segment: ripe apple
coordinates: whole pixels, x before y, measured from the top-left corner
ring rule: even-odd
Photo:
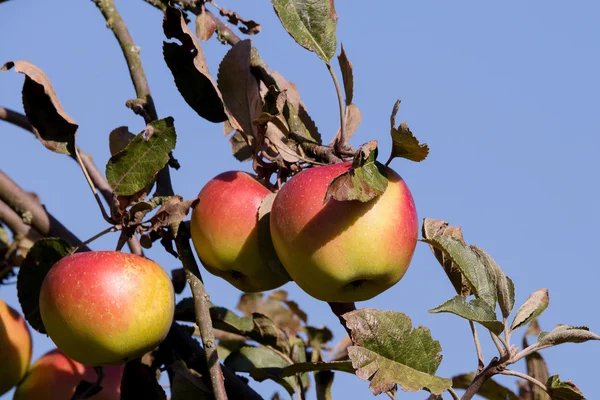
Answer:
[[[170,278],[160,265],[141,256],[113,251],[98,251],[73,254],[60,259],[51,269],[43,281],[40,293],[40,313],[47,332],[58,348],[70,358],[89,366],[117,365],[140,356],[153,349],[166,337],[174,316],[174,292]]]
[[[269,237],[260,236],[258,217],[258,210],[263,200],[271,192],[247,173],[236,171],[229,171],[216,176],[203,187],[198,196],[199,201],[193,210],[191,218],[191,237],[198,256],[204,266],[209,272],[226,280],[241,291],[248,292],[260,292],[276,288],[289,281],[289,277],[270,267],[270,263],[278,263],[277,257]],[[268,223],[266,227],[268,233]]]
[[[15,310],[0,299],[0,371],[0,396],[19,383],[25,374],[30,364],[32,353],[32,342],[30,333],[25,321],[21,315]]]
[[[97,376],[93,368],[74,361],[55,348],[37,360],[32,366],[23,380],[17,388],[13,400],[71,400],[77,386],[82,379],[91,382],[97,382]],[[120,400],[120,386],[124,367],[120,366],[104,367],[105,376],[100,385],[104,388],[98,393],[89,399],[95,400]]]
[[[418,222],[414,203],[411,193],[402,178],[390,168],[385,169],[389,182],[385,193],[368,202],[331,200],[323,204],[328,186],[333,179],[351,168],[351,162],[306,169],[294,177],[281,188],[274,201],[270,219],[272,240],[279,258],[294,281],[308,294],[320,300],[331,302],[351,302],[367,300],[383,292],[398,282],[406,272],[414,252],[418,236]]]

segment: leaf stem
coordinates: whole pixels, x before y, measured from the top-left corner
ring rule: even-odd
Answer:
[[[503,349],[502,350],[502,346],[495,334],[490,331],[489,332],[491,337],[498,351],[500,356],[501,356],[505,353]]]
[[[114,225],[116,226],[111,226],[95,235],[80,244],[72,249],[69,254],[73,254],[80,250],[82,247],[86,246],[97,239],[109,233],[115,232],[121,229],[121,228],[122,227]]]
[[[477,331],[475,325],[473,321],[469,320],[469,322],[471,329],[474,341],[478,359],[478,367],[477,371],[479,372],[483,370],[485,367],[485,363]]]
[[[526,380],[539,387],[547,393],[550,394],[547,388],[543,383],[536,379],[526,374],[517,371],[506,369],[502,371],[501,370],[500,374],[519,377],[520,378]]]
[[[520,360],[521,359],[535,352],[552,346],[553,345],[541,345],[538,343],[534,343],[521,351],[514,356],[514,357],[509,360],[509,364],[513,364]]]
[[[75,153],[76,159],[79,165],[92,192],[101,211],[103,217],[105,221],[109,223],[114,223],[110,217],[107,213],[101,200],[97,190],[89,174],[85,165],[82,160],[77,147],[75,147]]]
[[[508,322],[506,317],[503,317],[504,331],[504,336],[507,344],[510,346],[511,331],[509,330],[508,326]]]
[[[340,126],[339,136],[336,136],[334,146],[337,152],[341,154],[341,152],[345,147],[347,140],[345,129],[346,121],[346,113],[342,91],[337,77],[331,63],[327,62],[326,65],[329,72],[332,78],[337,94],[339,106],[340,120]]]
[[[460,400],[459,396],[453,388],[448,388],[447,390],[450,394],[452,396],[453,400]]]
[[[208,366],[211,383],[216,400],[227,400],[227,395],[225,390],[223,374],[218,356],[217,348],[217,344],[214,336],[212,322],[209,309],[209,296],[204,286],[198,265],[193,255],[190,243],[190,233],[188,224],[181,222],[175,234],[175,241],[179,257],[184,267],[185,273],[193,295],[196,319],[196,323],[199,328],[206,353],[206,361]]]

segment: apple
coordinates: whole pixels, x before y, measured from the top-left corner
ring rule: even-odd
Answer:
[[[133,358],[139,357],[158,346],[167,334],[174,316],[174,291],[168,274],[156,263],[141,256],[113,251],[93,251],[74,254],[64,257],[53,266],[43,281],[40,293],[40,313],[47,332],[58,348],[69,357],[85,365],[100,366],[122,364]]]
[[[400,176],[390,168],[385,168],[389,182],[385,193],[368,202],[331,200],[323,204],[328,186],[333,179],[351,168],[351,163],[347,162],[304,170],[292,178],[279,190],[272,207],[270,221],[272,240],[278,256],[288,273],[301,289],[313,297],[328,302],[352,302],[368,300],[383,292],[398,282],[404,275],[410,263],[418,237],[418,221],[413,198],[407,186]]]
[[[271,192],[250,175],[239,171],[227,171],[212,179],[203,187],[198,196],[198,202],[192,212],[190,227],[192,240],[200,261],[209,272],[226,280],[241,291],[248,292],[259,292],[274,289],[289,281],[287,274],[278,273],[276,269],[270,267],[271,263],[279,263],[270,238],[262,236],[259,230],[258,211],[262,202]],[[270,230],[267,223],[266,231]]]
[[[19,383],[25,374],[30,364],[32,353],[32,342],[30,333],[25,321],[21,315],[11,307],[7,305],[4,301],[0,300],[0,364],[2,373],[0,373],[0,396]]]
[[[17,388],[13,400],[70,400],[81,380],[85,380],[89,382],[97,382],[97,374],[92,367],[86,366],[71,359],[57,349],[53,349],[37,360],[32,366],[23,380]],[[100,392],[89,398],[93,400],[120,400],[120,386],[124,367],[120,366],[104,367],[105,375],[101,384],[103,388]]]

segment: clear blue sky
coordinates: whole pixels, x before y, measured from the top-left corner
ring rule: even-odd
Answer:
[[[598,54],[600,4],[594,1],[462,2],[388,2],[337,1],[338,35],[355,67],[355,101],[365,117],[352,142],[356,145],[377,138],[383,156],[389,152],[389,114],[396,98],[403,99],[398,119],[407,121],[419,139],[431,145],[430,157],[420,165],[396,159],[391,165],[405,178],[415,198],[419,216],[446,220],[463,227],[467,241],[487,249],[516,285],[517,308],[532,291],[545,286],[550,291],[551,305],[539,321],[548,330],[558,323],[587,326],[600,333],[597,238],[599,189],[600,61]],[[4,33],[0,45],[0,61],[26,59],[40,66],[50,78],[65,109],[80,125],[77,141],[103,168],[109,156],[107,134],[115,127],[127,124],[134,133],[143,129],[143,121],[123,105],[134,93],[120,49],[92,1],[52,2],[21,0],[0,5],[0,24]],[[208,179],[225,170],[251,168],[233,159],[221,127],[200,119],[179,96],[162,56],[162,14],[141,0],[116,2],[139,47],[160,117],[173,116],[179,137],[175,153],[183,168],[172,173],[175,192],[192,199]],[[0,122],[0,168],[29,191],[35,191],[50,211],[83,240],[106,228],[83,176],[71,159],[47,151],[29,133]],[[388,292],[358,306],[398,310],[410,315],[415,325],[426,325],[442,345],[444,358],[437,374],[446,377],[476,369],[476,358],[467,322],[449,314],[431,315],[426,312],[454,295],[452,288],[427,246],[420,243],[406,277]],[[266,62],[298,85],[308,109],[324,136],[331,139],[338,126],[336,95],[326,69],[317,56],[297,46],[281,26],[268,1],[220,1],[223,5],[261,23],[264,31],[252,39]],[[574,381],[589,399],[600,398],[596,359],[600,354],[600,342],[552,348],[543,352],[552,373]],[[309,314],[310,325],[330,325],[339,340],[343,332],[327,305],[310,298],[292,284],[284,286]],[[338,373],[333,388],[334,398],[369,399],[368,382]],[[20,91],[23,78],[12,71],[0,74],[0,104],[21,111]],[[214,303],[233,308],[240,292],[205,271],[205,281]],[[213,77],[227,48],[213,40],[203,46]],[[146,253],[169,270],[180,265],[158,246]],[[34,360],[52,347],[50,339],[34,333]],[[2,286],[0,298],[18,308],[15,286]],[[95,241],[94,249],[113,249],[117,235]],[[277,388],[275,384],[251,384],[267,397]],[[480,329],[488,361],[495,353],[484,331]],[[423,399],[427,394],[399,394],[400,399]],[[502,377],[498,380],[513,387],[512,378]]]

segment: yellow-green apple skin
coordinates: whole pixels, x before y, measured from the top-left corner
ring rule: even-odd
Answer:
[[[258,211],[263,200],[271,192],[247,173],[238,171],[227,171],[212,179],[203,187],[198,196],[198,202],[192,213],[190,226],[192,240],[199,258],[204,266],[209,272],[226,280],[241,291],[248,292],[259,292],[274,289],[290,281],[288,276],[275,272],[269,267],[269,263],[278,259],[269,238],[259,238]]]
[[[64,257],[53,266],[43,281],[40,293],[40,313],[47,332],[58,348],[72,359],[89,366],[119,365],[142,355],[158,346],[166,336],[174,317],[174,290],[168,274],[157,263],[141,256],[115,251],[99,251],[78,253]]]
[[[21,315],[11,307],[7,305],[4,301],[0,300],[0,396],[19,383],[25,374],[30,364],[32,353],[32,342],[30,333],[25,321]]]
[[[71,400],[77,386],[82,379],[90,382],[97,382],[97,376],[93,368],[89,366],[85,366],[71,359],[55,348],[37,360],[32,366],[23,380],[16,389],[13,400]],[[105,376],[101,384],[103,388],[99,393],[89,398],[93,400],[120,400],[120,386],[124,367],[120,366],[104,367]]]
[[[292,279],[307,293],[317,299],[329,302],[352,302],[368,300],[383,292],[398,282],[404,275],[411,261],[418,237],[418,220],[413,198],[406,184],[398,174],[388,167],[386,171],[389,182],[387,188],[383,194],[368,202],[331,200],[323,204],[328,186],[333,179],[351,168],[351,162],[306,169],[294,177],[281,188],[274,201],[270,218],[272,240],[279,258]]]

